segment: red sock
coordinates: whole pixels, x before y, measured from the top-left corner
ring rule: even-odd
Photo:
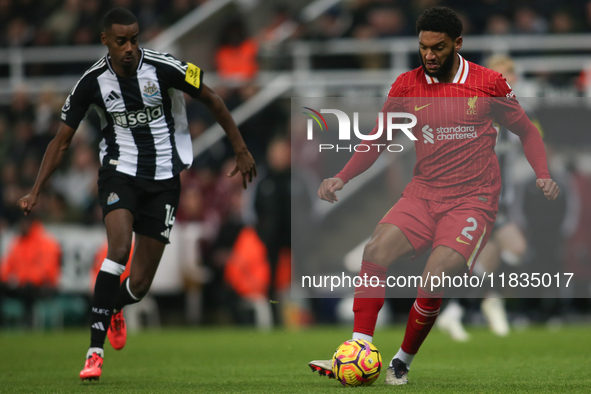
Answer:
[[[384,304],[385,292],[385,280],[387,268],[367,261],[363,261],[359,275],[363,282],[361,286],[355,288],[353,311],[354,311],[354,327],[353,331],[371,336],[373,336],[378,314]],[[371,277],[376,277],[380,280],[376,288],[372,286],[378,283],[375,278],[370,283]]]
[[[408,354],[416,354],[425,339],[429,333],[437,318],[442,301],[443,293],[428,293],[419,288],[418,291],[418,296],[410,311],[404,338],[401,349]]]

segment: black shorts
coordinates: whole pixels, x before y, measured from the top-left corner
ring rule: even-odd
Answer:
[[[133,229],[135,233],[147,236],[168,244],[171,229],[174,222],[180,195],[180,177],[177,173],[175,177],[165,180],[152,180],[134,177],[111,169],[100,168],[99,172],[98,187],[99,201],[103,211],[103,220],[112,211],[119,209],[128,209],[134,216]]]

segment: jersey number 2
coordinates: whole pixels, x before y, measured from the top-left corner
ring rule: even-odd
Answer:
[[[468,224],[469,223],[472,223],[472,226],[468,226],[463,229],[461,233],[464,236],[470,240],[473,240],[473,235],[469,234],[469,232],[476,230],[477,226],[477,221],[472,217],[471,217],[467,219]]]

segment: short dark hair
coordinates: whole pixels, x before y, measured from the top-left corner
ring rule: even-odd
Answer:
[[[435,6],[424,11],[418,18],[416,24],[416,33],[418,34],[422,31],[428,31],[444,33],[454,40],[462,35],[463,25],[461,20],[455,11],[447,7],[439,6]]]
[[[136,16],[130,11],[121,7],[111,9],[111,10],[106,13],[103,19],[103,31],[107,31],[111,28],[113,24],[118,24],[126,26],[138,23]]]

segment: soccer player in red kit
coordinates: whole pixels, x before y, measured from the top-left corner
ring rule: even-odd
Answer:
[[[413,129],[417,160],[412,180],[405,189],[401,198],[379,223],[364,250],[360,276],[377,277],[384,283],[388,266],[406,255],[418,255],[432,247],[432,252],[423,271],[423,282],[410,312],[402,345],[390,363],[386,375],[386,385],[407,384],[410,364],[437,319],[443,295],[442,288],[431,289],[427,277],[457,274],[472,266],[487,240],[495,220],[501,184],[499,166],[494,150],[496,131],[491,123],[495,120],[519,136],[527,159],[537,175],[536,184],[549,200],[554,200],[560,191],[549,175],[543,143],[538,131],[518,103],[510,87],[501,74],[467,61],[458,54],[462,44],[462,22],[454,11],[446,7],[433,7],[421,13],[416,24],[422,66],[400,75],[387,96],[397,105],[404,102],[404,110],[416,115],[419,121]],[[353,338],[372,342],[377,316],[384,303],[385,287],[364,283],[355,289]],[[368,169],[379,156],[376,141],[367,141],[374,149],[367,152],[356,152],[344,168],[335,177],[323,180],[318,192],[320,198],[332,203],[337,201],[336,191],[341,190],[348,181]],[[332,361],[318,360],[308,363],[313,371],[332,377]]]

